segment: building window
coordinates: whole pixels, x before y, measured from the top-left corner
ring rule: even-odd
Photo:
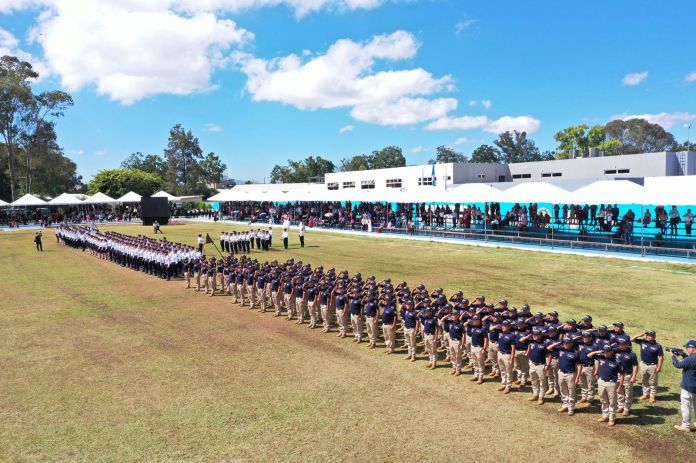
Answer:
[[[511,177],[514,179],[518,179],[531,178],[531,174],[516,174]]]
[[[451,176],[447,176],[447,180],[450,181],[452,180],[452,177]]]
[[[506,177],[505,175],[501,175],[499,176],[498,177],[498,182],[504,182],[506,181]]]
[[[550,173],[542,173],[541,176],[543,178],[551,177],[553,175]]]
[[[630,173],[630,169],[618,169],[618,174],[626,174]]]
[[[400,179],[387,179],[386,182],[386,187],[389,188],[401,188],[402,186],[402,180]]]
[[[353,181],[349,181],[347,182],[343,182],[343,189],[354,188],[355,188],[355,182]]]
[[[476,176],[480,179],[482,179],[486,178],[486,174],[479,174]]]
[[[557,173],[553,173],[552,176],[555,177],[561,177],[562,175],[562,173],[558,172]]]
[[[605,170],[604,173],[606,175],[612,175],[617,173],[618,172],[614,169],[615,170]]]
[[[361,189],[375,189],[375,181],[373,180],[364,180],[366,181],[361,181]]]
[[[339,185],[338,182],[330,182],[332,183],[327,183],[328,190],[337,190],[339,189]]]
[[[426,186],[428,185],[432,186],[433,184],[433,177],[423,177],[418,179],[418,185]]]

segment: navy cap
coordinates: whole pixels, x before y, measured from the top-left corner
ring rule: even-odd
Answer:
[[[566,323],[571,325],[575,325],[577,322],[573,319],[571,319],[566,322]]]
[[[491,315],[494,317],[500,317],[502,316],[501,313],[496,311],[497,312],[495,312]]]
[[[613,326],[623,327],[621,328],[625,327],[624,326],[623,322],[617,322],[613,323]]]
[[[690,340],[683,346],[686,348],[696,348],[696,340]]]
[[[606,344],[603,347],[603,351],[612,351],[612,347],[610,345]]]
[[[475,314],[472,318],[471,316],[471,320],[481,320],[480,316],[476,315]]]
[[[479,296],[475,299],[479,300],[483,300],[481,301],[485,300],[485,296],[481,295],[482,296]]]
[[[566,336],[563,341],[565,343],[574,343],[574,339],[570,336]]]
[[[600,325],[598,328],[599,331],[606,331],[608,329],[606,325]]]
[[[551,331],[555,332],[558,331],[557,327],[554,325],[550,325],[552,326],[549,326],[547,330],[551,332]]]
[[[543,318],[543,314],[540,312],[538,312],[534,314],[534,317],[537,318]]]
[[[589,315],[585,315],[583,318],[584,321],[592,321],[592,317]]]
[[[511,326],[511,322],[508,320],[504,320],[502,323],[503,326],[509,326],[507,327]]]
[[[558,315],[559,315],[557,311],[552,311],[547,314],[554,317],[558,317]]]
[[[645,333],[648,336],[656,337],[654,336],[656,336],[656,332],[654,330],[650,330]]]
[[[625,345],[629,344],[629,340],[628,340],[624,338],[621,338],[617,340],[617,343],[620,345]]]
[[[501,305],[507,305],[508,303],[508,301],[504,299],[502,300],[500,300],[499,303]]]
[[[583,337],[591,337],[592,335],[590,331],[584,330],[586,331],[582,331],[582,333],[581,333]]]
[[[540,335],[543,334],[542,330],[538,328],[534,328],[532,332],[532,334],[536,335]]]
[[[527,310],[531,308],[530,307],[528,304],[523,304],[522,307],[523,310]]]

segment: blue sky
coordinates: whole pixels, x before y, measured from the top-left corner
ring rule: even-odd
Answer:
[[[468,154],[481,143],[491,143],[497,131],[510,128],[527,129],[541,149],[554,149],[553,133],[567,125],[603,123],[616,116],[642,115],[669,128],[681,142],[688,136],[684,123],[696,120],[696,42],[691,33],[696,15],[695,1],[650,2],[641,0],[604,2],[414,0],[133,0],[0,0],[0,53],[13,53],[33,61],[44,76],[38,88],[65,88],[74,95],[75,105],[58,124],[59,141],[87,180],[100,169],[115,167],[132,151],[162,154],[170,128],[178,122],[195,133],[203,149],[220,155],[234,178],[264,181],[274,164],[317,154],[335,161],[390,145],[401,146],[409,164],[427,163],[438,145],[449,145]]]

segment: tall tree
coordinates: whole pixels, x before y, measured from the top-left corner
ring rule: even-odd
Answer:
[[[467,158],[464,154],[457,151],[450,147],[443,146],[439,146],[436,150],[436,158],[429,161],[430,164],[441,163],[464,163],[469,162]]]
[[[202,170],[199,163],[203,156],[198,139],[194,137],[191,131],[186,131],[180,124],[176,124],[170,131],[167,148],[164,151],[164,157],[167,163],[166,184],[171,193],[176,195],[189,194],[195,194],[202,190],[206,190],[202,177]]]
[[[340,170],[344,172],[353,171],[370,170],[370,155],[357,155],[350,158],[345,158],[341,160],[341,165]]]
[[[605,125],[606,140],[616,140],[621,143],[621,148],[617,150],[619,154],[630,154],[666,151],[674,150],[678,144],[672,134],[666,131],[663,127],[658,124],[651,123],[643,119],[632,119],[628,120],[613,120]]]
[[[470,162],[475,163],[501,163],[501,159],[500,152],[496,148],[489,145],[483,144],[477,148],[473,151],[471,157]]]
[[[611,139],[607,140],[605,126],[596,125],[591,127],[585,124],[577,126],[572,126],[559,131],[554,135],[554,139],[559,143],[557,148],[556,159],[567,159],[572,149],[578,150],[581,156],[588,156],[590,148],[597,148],[606,155],[610,155],[617,154],[621,147],[621,141],[616,139]]]
[[[30,63],[21,61],[15,56],[0,56],[0,132],[3,137],[7,160],[9,183],[11,199],[15,201],[16,179],[16,153],[18,148],[17,144],[21,135],[25,132],[28,114],[33,110],[34,99],[31,88],[31,82],[38,77],[38,73],[34,71]]]
[[[370,162],[370,169],[380,169],[387,168],[402,167],[406,165],[406,160],[402,153],[401,148],[396,146],[389,146],[379,150],[373,151]]]
[[[519,132],[515,130],[514,132],[507,131],[499,135],[498,139],[494,141],[501,154],[501,160],[505,163],[513,163],[549,160],[549,156],[543,156],[532,140],[528,139],[525,131]]]
[[[149,196],[158,190],[162,188],[163,181],[159,176],[135,169],[111,169],[101,171],[95,175],[88,185],[88,194],[93,194],[100,192],[115,198],[119,197],[131,191],[135,191],[145,196]]]
[[[152,154],[145,155],[140,152],[135,152],[130,155],[121,163],[120,167],[124,169],[135,169],[154,174],[160,176],[161,178],[165,178],[167,171],[167,163],[160,156]]]
[[[275,165],[270,174],[270,183],[301,183],[308,182],[313,178],[322,177],[327,173],[335,172],[335,167],[334,162],[324,159],[320,156],[315,157],[311,156],[301,161],[288,160],[287,166]]]
[[[216,154],[210,151],[200,163],[201,168],[203,172],[202,173],[204,179],[207,184],[212,184],[220,182],[222,179],[223,174],[227,168],[226,164],[224,164]]]
[[[32,193],[33,175],[33,165],[36,155],[40,152],[42,147],[47,148],[44,144],[49,143],[55,143],[56,139],[54,127],[55,120],[63,116],[66,109],[74,104],[70,94],[57,90],[44,92],[32,98],[30,109],[26,115],[24,132],[20,138],[22,146],[25,152],[26,193]]]

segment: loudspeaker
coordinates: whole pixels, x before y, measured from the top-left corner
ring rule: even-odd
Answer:
[[[141,200],[141,213],[143,225],[152,225],[154,221],[158,221],[160,225],[165,225],[169,223],[170,213],[168,199],[163,197],[153,197],[147,198],[143,197]]]

